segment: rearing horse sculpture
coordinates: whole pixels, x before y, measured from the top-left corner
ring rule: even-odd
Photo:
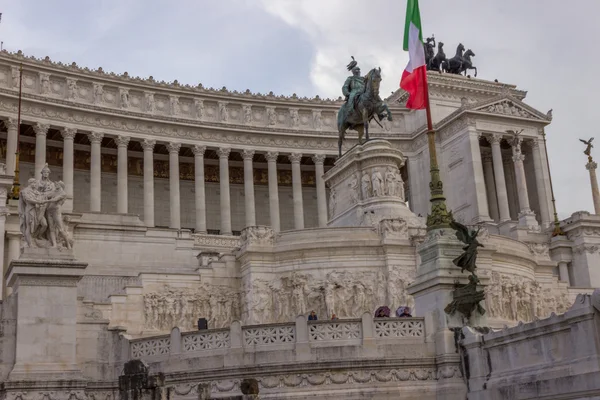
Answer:
[[[366,137],[366,140],[370,140],[368,130],[370,120],[376,117],[380,120],[387,117],[390,122],[393,118],[387,104],[380,98],[379,93],[381,79],[381,68],[376,69],[374,68],[364,77],[365,81],[365,88],[364,92],[355,96],[354,104],[344,103],[341,107],[338,113],[338,128],[339,136],[338,145],[340,158],[342,155],[342,144],[345,137],[346,130],[350,129],[358,131],[359,144],[363,144],[363,133]]]

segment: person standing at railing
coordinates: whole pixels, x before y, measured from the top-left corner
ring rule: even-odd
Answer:
[[[308,320],[311,321],[316,321],[318,319],[317,316],[317,315],[314,310],[312,311],[311,311],[308,317]]]
[[[412,317],[412,315],[410,313],[411,310],[410,307],[406,306],[402,306],[397,309],[396,314],[399,317]]]
[[[331,319],[332,320],[338,320],[338,318],[335,313],[333,313]]]

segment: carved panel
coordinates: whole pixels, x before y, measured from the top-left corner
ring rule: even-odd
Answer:
[[[381,338],[390,337],[423,337],[424,333],[423,320],[410,320],[375,320],[375,337]]]
[[[183,351],[186,352],[207,350],[227,348],[230,347],[230,331],[222,331],[220,332],[194,333],[183,336]]]
[[[131,343],[131,347],[132,357],[135,359],[144,358],[142,357],[161,355],[169,354],[170,352],[171,343],[170,338],[161,338],[157,339],[148,339],[137,341]]]
[[[266,327],[246,328],[243,330],[244,346],[255,346],[276,344],[295,343],[295,326],[276,326],[274,327]]]
[[[309,324],[309,341],[316,341],[341,340],[352,339],[358,339],[362,337],[362,326],[360,322],[349,322],[345,321],[343,322],[337,322],[317,323]]]

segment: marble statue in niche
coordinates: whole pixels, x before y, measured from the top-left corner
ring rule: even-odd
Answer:
[[[351,203],[355,205],[358,201],[359,195],[358,190],[359,192],[358,185],[358,180],[357,176],[354,172],[351,176],[350,181],[347,185],[350,187],[350,191]]]
[[[396,188],[396,180],[397,182],[396,174],[393,169],[392,167],[388,167],[388,168],[385,174],[385,179],[386,189],[385,191],[388,196],[396,196],[397,191]]]
[[[103,88],[102,84],[94,83],[93,86],[93,100],[94,104],[99,105],[103,103]]]

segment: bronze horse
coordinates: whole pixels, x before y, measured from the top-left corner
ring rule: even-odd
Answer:
[[[381,68],[376,69],[374,68],[364,77],[365,81],[365,87],[364,92],[355,96],[354,104],[344,103],[341,107],[338,113],[338,128],[339,136],[338,145],[340,158],[342,155],[342,144],[345,137],[346,130],[350,129],[358,132],[359,145],[363,143],[363,133],[366,137],[366,140],[370,140],[368,131],[369,123],[375,116],[380,120],[387,117],[390,122],[393,118],[387,104],[380,98],[379,93],[381,79]]]

